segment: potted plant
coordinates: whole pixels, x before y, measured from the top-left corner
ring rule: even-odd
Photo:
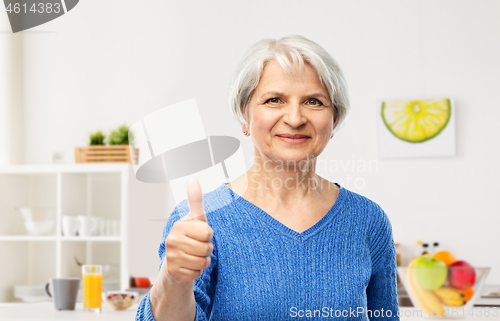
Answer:
[[[108,163],[112,162],[127,163],[137,163],[138,159],[138,149],[134,148],[133,143],[134,136],[129,127],[125,125],[121,125],[116,129],[111,131],[107,137],[101,130],[90,134],[89,139],[89,146],[75,148],[75,163],[98,163],[103,162]]]
[[[105,145],[104,141],[106,137],[102,132],[102,131],[99,130],[94,133],[91,133],[90,136],[90,140],[89,145],[93,146],[94,145]]]
[[[109,145],[133,145],[133,133],[131,132],[129,127],[125,125],[123,125],[112,131],[109,135],[108,140]]]

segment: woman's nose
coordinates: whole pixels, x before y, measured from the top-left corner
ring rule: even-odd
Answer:
[[[283,121],[287,124],[293,128],[297,128],[299,127],[306,122],[306,119],[303,113],[303,111],[300,105],[301,104],[291,104],[284,109],[285,113],[283,116]]]

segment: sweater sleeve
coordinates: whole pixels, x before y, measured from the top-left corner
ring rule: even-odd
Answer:
[[[395,245],[393,239],[392,226],[388,217],[384,211],[377,205],[375,219],[372,225],[370,240],[370,251],[372,262],[372,272],[370,280],[366,290],[367,298],[367,312],[369,320],[390,320],[392,321],[399,320],[398,312],[399,308],[397,300],[397,267]]]
[[[217,264],[217,253],[214,234],[212,241],[214,244],[214,249],[211,255],[211,263],[194,282],[194,293],[196,304],[196,316],[195,321],[203,321],[208,320],[211,312],[216,279],[212,274]],[[189,213],[189,208],[185,199],[174,210],[171,214],[164,228],[162,240],[158,251],[160,259],[160,270],[166,254],[165,242],[175,222]],[[152,311],[150,301],[150,291],[141,302],[138,308],[135,321],[155,321]]]

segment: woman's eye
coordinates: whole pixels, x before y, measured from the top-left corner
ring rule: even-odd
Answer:
[[[269,102],[272,104],[276,104],[280,102],[280,99],[278,98],[271,98],[267,100],[266,103]]]
[[[316,106],[320,106],[324,104],[320,103],[322,102],[316,99],[309,99],[308,102],[309,105]]]

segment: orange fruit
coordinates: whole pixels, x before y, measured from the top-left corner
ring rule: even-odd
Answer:
[[[446,251],[440,251],[431,256],[433,257],[431,258],[437,259],[442,261],[448,266],[459,260],[450,252]]]
[[[464,298],[463,298],[466,302],[470,300],[469,299],[473,296],[474,292],[473,288],[471,287],[466,290],[462,290],[464,294]]]

